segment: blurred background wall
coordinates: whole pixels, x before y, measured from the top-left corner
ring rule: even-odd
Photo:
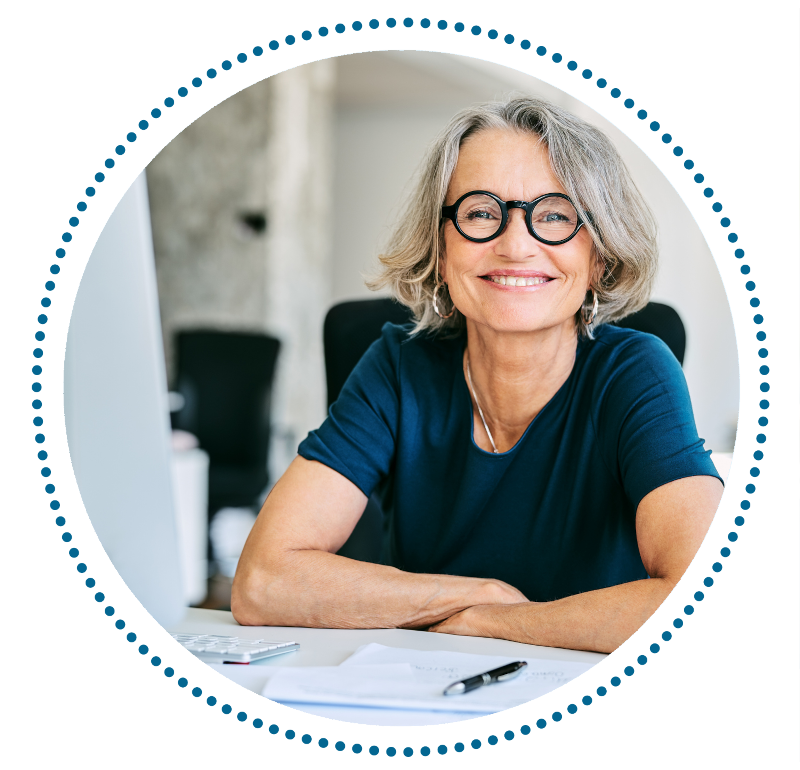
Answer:
[[[653,299],[674,306],[686,325],[687,347],[684,365],[700,434],[715,452],[732,452],[738,405],[737,351],[728,304],[714,261],[688,209],[651,161],[622,133],[582,103],[547,84],[499,65],[452,55],[408,51],[359,54],[311,64],[281,74],[238,93],[196,121],[164,149],[146,169],[168,378],[175,387],[175,334],[182,330],[215,329],[262,332],[278,337],[281,343],[271,409],[270,483],[274,482],[295,456],[298,443],[325,418],[325,393],[322,328],[325,312],[338,301],[374,296],[364,285],[364,276],[376,270],[377,256],[428,143],[456,111],[477,102],[524,94],[546,97],[608,132],[659,221],[662,264]]]

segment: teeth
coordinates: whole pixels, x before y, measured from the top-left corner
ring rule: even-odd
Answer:
[[[541,277],[520,277],[501,275],[490,276],[490,280],[495,283],[502,285],[515,286],[532,286],[546,283],[548,279]]]

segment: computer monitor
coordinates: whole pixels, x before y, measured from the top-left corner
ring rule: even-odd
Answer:
[[[70,454],[80,492],[91,521],[110,560],[138,600],[161,625],[171,625],[183,617],[185,606],[170,470],[170,433],[166,378],[146,180],[143,172],[123,197],[98,240],[81,281],[70,324],[65,359],[65,417]]]

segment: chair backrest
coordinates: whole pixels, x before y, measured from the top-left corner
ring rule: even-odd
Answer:
[[[380,337],[382,325],[387,322],[402,324],[413,319],[409,309],[388,298],[378,299],[349,301],[334,306],[329,310],[324,323],[324,341],[328,402],[329,406],[336,400],[347,377],[371,344]],[[644,308],[620,321],[616,325],[652,334],[662,339],[682,365],[685,351],[686,337],[683,321],[673,307],[652,301]]]
[[[198,330],[180,332],[177,337],[177,390],[184,396],[185,404],[175,417],[174,426],[197,435],[201,446],[209,454],[211,465],[262,467],[265,474],[270,434],[270,401],[277,358],[280,346],[279,340],[264,334]]]
[[[413,319],[410,310],[389,298],[348,301],[333,306],[327,313],[324,324],[324,349],[328,403],[329,407],[338,397],[339,393],[350,373],[372,343],[380,337],[383,325],[388,322],[402,324]]]
[[[651,334],[660,338],[670,349],[682,366],[684,358],[686,345],[686,334],[684,325],[677,311],[669,305],[655,302],[650,302],[641,310],[617,322],[616,326],[632,329]]]

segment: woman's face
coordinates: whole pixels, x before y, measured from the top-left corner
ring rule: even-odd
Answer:
[[[591,239],[584,226],[569,242],[556,246],[545,245],[531,236],[526,227],[524,210],[511,208],[506,229],[496,239],[483,243],[471,242],[462,236],[451,221],[445,221],[445,253],[439,269],[456,307],[469,320],[502,332],[533,332],[561,326],[572,329],[574,316],[581,306],[597,266]],[[461,147],[458,162],[448,190],[446,205],[451,205],[465,193],[476,190],[492,192],[505,201],[516,200],[531,201],[547,193],[566,192],[556,179],[550,166],[547,151],[537,137],[508,130],[490,129],[473,135]],[[511,277],[537,279],[533,285],[507,285]]]

